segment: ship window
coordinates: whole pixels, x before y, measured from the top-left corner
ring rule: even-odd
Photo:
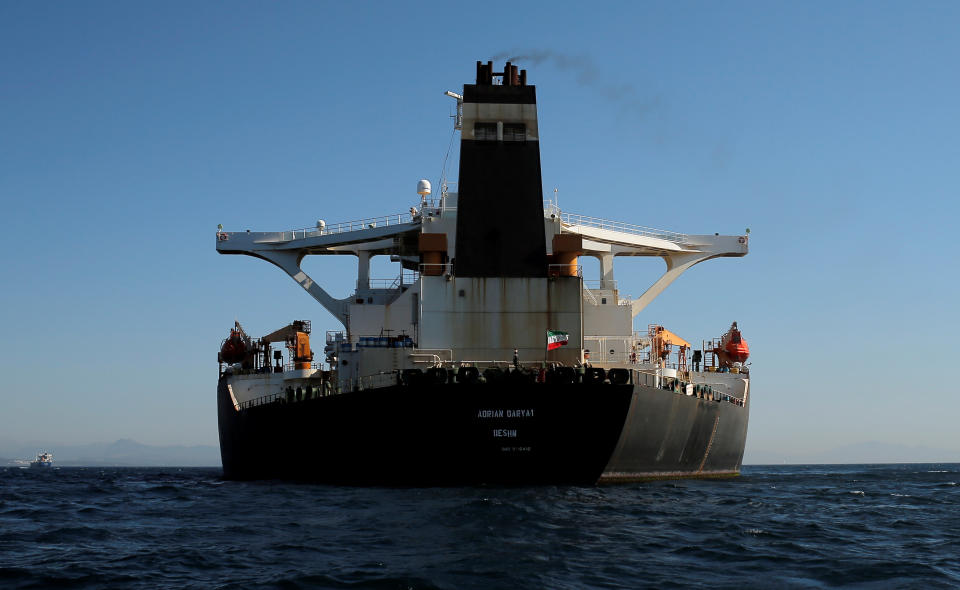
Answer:
[[[503,127],[503,141],[521,142],[526,141],[526,133],[525,124],[521,123],[505,123]]]
[[[478,122],[474,124],[474,139],[480,141],[497,141],[497,123],[484,123]]]

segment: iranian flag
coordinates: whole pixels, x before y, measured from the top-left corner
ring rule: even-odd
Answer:
[[[568,344],[569,336],[567,332],[560,331],[548,330],[547,333],[547,350],[553,350]]]

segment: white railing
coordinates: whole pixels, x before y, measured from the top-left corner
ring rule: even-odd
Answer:
[[[545,216],[551,216],[557,218],[561,216],[561,211],[559,207],[551,200],[544,200],[543,204],[544,208]]]
[[[584,300],[590,302],[595,306],[599,305],[599,302],[593,294],[590,289],[582,289]]]
[[[653,228],[622,222],[582,215],[562,212],[556,203],[550,199],[543,202],[545,215],[560,219],[563,224],[570,226],[582,226],[614,231],[662,239],[678,243],[686,243],[688,239],[686,234]]]
[[[416,364],[428,364],[432,363],[436,366],[440,366],[441,364],[453,362],[453,349],[428,349],[416,348],[407,356]]]
[[[292,371],[299,370],[296,365],[301,364],[297,362],[292,361],[288,361],[284,363],[284,371]],[[322,363],[310,363],[310,370],[322,370]]]
[[[642,363],[640,354],[636,352],[632,352],[616,351],[610,354],[609,350],[602,348],[598,350],[589,349],[590,353],[589,362],[596,364],[637,365]]]
[[[360,219],[346,222],[326,223],[312,227],[294,229],[280,232],[251,232],[260,238],[267,236],[274,241],[289,241],[311,237],[340,234],[344,233],[418,222],[425,216],[435,216],[441,214],[440,199],[426,199],[419,203],[420,208],[412,207],[409,212]],[[234,235],[243,232],[228,232],[218,229],[217,234],[218,241],[227,241]]]
[[[602,301],[598,301],[598,293],[601,298],[611,299],[612,295],[604,297],[604,296],[600,291],[609,290],[605,288],[603,289],[589,288],[585,286],[583,289],[583,297],[585,301],[589,301],[595,305],[600,305]],[[617,295],[615,304],[621,306],[631,306],[633,303],[633,298],[629,296],[623,296]],[[586,286],[587,281],[584,282]]]
[[[419,266],[419,271],[418,275],[451,275],[453,271],[451,263],[421,263]]]
[[[617,290],[617,281],[613,280],[591,280],[583,280],[584,287],[593,290]]]
[[[373,278],[369,279],[369,289],[378,289],[389,290],[398,289],[402,286],[409,286],[414,284],[419,278],[420,274],[416,271],[405,270],[399,275],[393,279],[385,278]]]
[[[320,227],[303,228],[282,232],[282,239],[294,239],[327,235],[339,234],[353,231],[357,231],[379,227],[388,227],[413,222],[420,218],[419,212],[415,217],[411,212],[360,219],[346,222],[330,223]],[[291,237],[287,238],[288,233]]]

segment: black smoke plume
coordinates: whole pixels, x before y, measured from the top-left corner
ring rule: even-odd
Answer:
[[[654,97],[643,97],[631,83],[617,83],[604,76],[593,60],[585,56],[569,55],[549,50],[515,50],[498,54],[492,58],[496,61],[509,61],[522,67],[527,64],[536,65],[549,65],[573,74],[578,84],[595,91],[608,100],[626,109],[643,114],[656,107],[660,100]]]

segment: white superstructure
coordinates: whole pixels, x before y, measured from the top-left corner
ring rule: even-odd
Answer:
[[[271,262],[283,270],[343,324],[345,332],[338,344],[337,356],[348,363],[339,367],[342,377],[352,379],[439,361],[493,362],[511,360],[515,348],[524,362],[558,361],[570,364],[584,363],[584,350],[592,351],[590,363],[601,366],[619,366],[640,362],[630,354],[647,345],[646,334],[635,334],[632,319],[681,274],[697,263],[717,257],[744,256],[748,250],[748,236],[682,234],[561,211],[552,201],[545,202],[542,221],[549,255],[553,255],[554,236],[577,236],[580,245],[579,256],[592,256],[600,261],[600,277],[569,282],[545,278],[481,280],[455,276],[457,212],[456,193],[445,192],[436,200],[423,199],[411,212],[279,232],[218,232],[217,250],[223,253],[248,254]],[[302,259],[314,255],[352,255],[358,259],[356,292],[341,300],[333,297],[300,267]],[[618,256],[651,256],[663,258],[667,269],[638,299],[622,298],[617,288],[613,263]],[[455,261],[433,265],[421,262],[420,234],[445,235],[444,260]],[[370,281],[370,261],[373,256],[386,256],[401,263],[403,271],[393,281]],[[378,337],[408,335],[416,345],[416,354],[405,348],[364,347],[362,339]],[[543,342],[544,331],[561,327],[570,333],[570,346],[546,355]],[[553,302],[552,313],[542,303]]]

